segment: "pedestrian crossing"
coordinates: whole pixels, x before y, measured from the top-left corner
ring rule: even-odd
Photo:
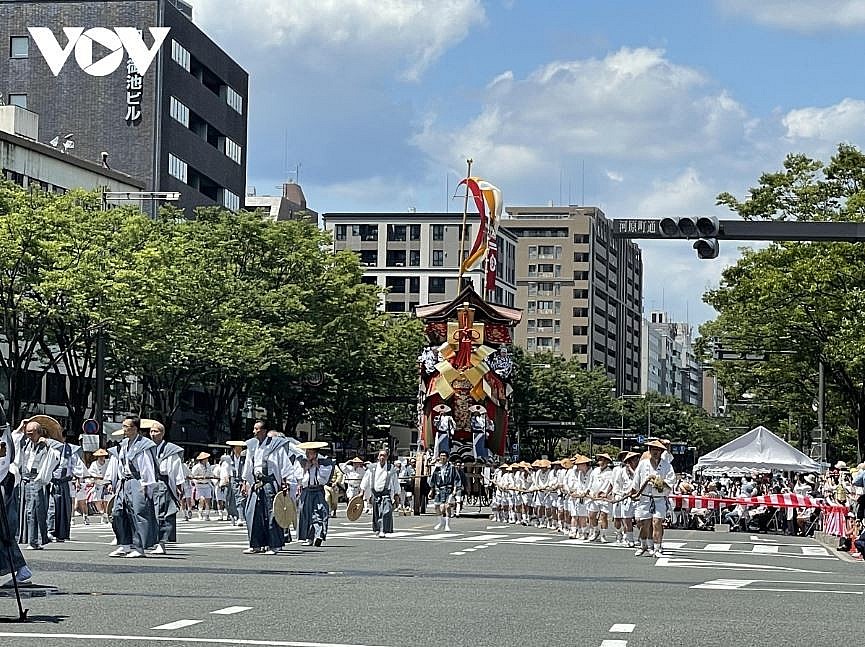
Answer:
[[[502,527],[503,532],[462,531],[444,532],[435,531],[430,528],[400,529],[386,536],[388,541],[435,542],[523,546],[631,550],[611,543],[591,543],[550,532],[532,532],[531,527],[518,530],[511,527]],[[836,559],[829,550],[821,546],[785,543],[772,539],[755,537],[755,541],[730,541],[724,542],[692,539],[684,540],[676,537],[664,541],[663,548],[666,553],[701,553],[742,554],[819,559]],[[179,546],[190,548],[233,548],[244,547],[247,533],[245,528],[232,526],[227,523],[217,524],[203,523],[179,524]],[[328,534],[328,541],[381,541],[371,530],[368,523],[344,523],[332,524]],[[104,541],[108,537],[105,525],[73,528],[73,542],[77,536],[82,541],[99,538]]]

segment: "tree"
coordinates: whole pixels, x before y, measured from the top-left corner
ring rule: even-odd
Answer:
[[[770,356],[770,361],[754,363],[732,362],[716,363],[716,374],[734,401],[747,393],[756,401],[774,403],[774,414],[765,421],[777,427],[782,419],[804,419],[809,427],[814,419],[812,407],[816,400],[817,375],[820,362],[825,366],[827,389],[827,428],[836,436],[847,426],[857,430],[858,447],[834,447],[847,457],[865,445],[865,386],[862,379],[865,368],[865,312],[860,305],[865,294],[865,248],[855,243],[774,243],[764,250],[745,252],[737,264],[725,270],[720,287],[707,293],[703,299],[718,311],[718,317],[700,328],[703,337],[722,337],[743,349],[784,351]],[[842,144],[827,165],[802,155],[788,155],[781,172],[765,173],[743,202],[724,192],[717,199],[746,219],[865,221],[865,156],[857,148]]]

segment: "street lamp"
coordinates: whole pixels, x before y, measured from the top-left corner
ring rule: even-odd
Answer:
[[[647,409],[648,413],[647,422],[647,439],[651,437],[651,411],[653,407],[660,408],[670,408],[670,403],[651,403],[647,403]]]

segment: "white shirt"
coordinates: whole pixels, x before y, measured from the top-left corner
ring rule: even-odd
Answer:
[[[611,489],[613,478],[613,471],[609,468],[602,469],[599,465],[593,469],[590,474],[589,485],[590,494],[593,496],[598,496],[602,494],[608,494]]]
[[[371,498],[373,491],[380,492],[389,490],[391,495],[398,495],[400,491],[397,470],[391,467],[386,464],[383,466],[378,463],[374,463],[367,471],[361,484],[361,489],[364,491],[366,498]]]
[[[661,459],[656,470],[652,465],[650,459],[642,459],[639,463],[633,478],[634,488],[638,491],[642,490],[642,496],[650,496],[663,497],[668,496],[671,492],[676,480],[675,472],[671,464],[667,461]],[[660,475],[665,482],[665,486],[662,491],[658,491],[652,483],[643,488],[644,484],[656,475]]]

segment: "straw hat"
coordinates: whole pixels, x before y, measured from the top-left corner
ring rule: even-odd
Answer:
[[[625,462],[626,462],[633,459],[634,458],[638,458],[642,455],[641,454],[634,452],[627,452],[626,456],[622,459],[624,463]]]
[[[541,459],[537,461],[537,466],[542,469],[549,469],[552,465],[550,461],[546,459]]]
[[[353,464],[364,464],[365,461],[358,456],[357,456],[346,462]]]
[[[623,461],[625,456],[629,453],[631,453],[627,450],[621,450],[617,455],[616,460],[620,462]]]
[[[847,470],[848,468],[847,463],[843,461],[839,461],[835,464],[834,468],[840,470]]]
[[[22,420],[19,429],[23,430],[27,423],[34,422],[38,423],[49,438],[62,443],[64,439],[63,427],[60,422],[50,416],[39,414]]]
[[[645,443],[646,448],[647,447],[653,447],[658,448],[662,450],[666,450],[666,449],[665,445],[661,442],[657,440],[652,440]]]
[[[226,444],[233,447],[236,446],[241,447],[245,447],[246,445],[245,441],[237,440],[228,440]]]
[[[601,459],[605,459],[608,463],[612,463],[612,458],[606,453],[600,453],[595,456],[595,460]]]
[[[533,467],[533,465],[525,461],[522,461],[518,464],[521,468],[525,469],[529,469]]]
[[[451,411],[450,407],[444,404],[440,404],[433,407],[433,411],[437,413],[447,413]]]
[[[575,465],[591,463],[591,459],[589,457],[582,455],[578,455],[574,457],[573,461]]]
[[[200,452],[196,458],[197,461],[206,460],[210,458],[211,456],[212,455],[206,452]]]
[[[572,459],[568,458],[565,458],[560,461],[561,466],[566,469],[569,469],[573,467],[574,463]]]
[[[310,441],[306,442],[300,443],[297,446],[298,449],[305,450],[317,450],[325,448],[328,446],[328,442],[318,441]]]
[[[95,457],[106,456],[108,456],[108,452],[104,449],[100,448],[95,451],[91,454]]]
[[[139,429],[143,431],[144,430],[151,429],[154,425],[158,423],[158,421],[151,419],[142,418],[140,420]]]
[[[111,433],[111,436],[116,437],[124,436],[125,432],[123,428],[121,427],[122,428],[116,430]]]

